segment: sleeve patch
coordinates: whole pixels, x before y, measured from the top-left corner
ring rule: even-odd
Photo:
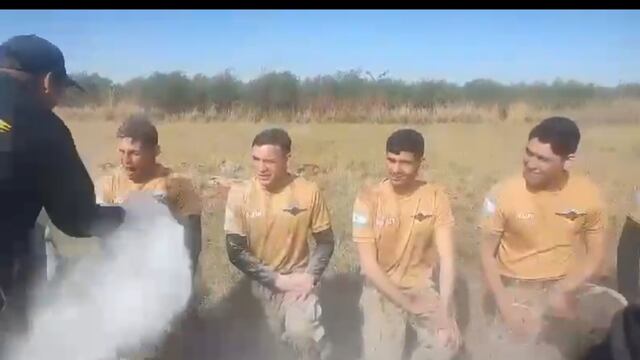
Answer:
[[[354,213],[352,219],[353,225],[358,226],[364,226],[368,224],[368,220],[367,216],[362,214],[356,213]]]
[[[484,200],[483,205],[483,213],[486,215],[493,215],[496,211],[496,207],[495,200],[492,199],[488,197],[487,196]]]

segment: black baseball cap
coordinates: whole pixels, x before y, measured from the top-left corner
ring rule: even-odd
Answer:
[[[61,78],[66,87],[75,87],[84,92],[85,90],[76,82],[69,77],[66,70],[64,57],[62,51],[56,46],[50,42],[42,38],[35,35],[17,35],[0,44],[0,68],[16,70],[35,75],[42,75],[50,72],[55,74]]]

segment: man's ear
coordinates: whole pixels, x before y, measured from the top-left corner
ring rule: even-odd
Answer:
[[[159,156],[161,153],[161,149],[160,145],[156,145],[155,150],[155,156]]]
[[[573,166],[575,162],[576,157],[575,154],[569,154],[566,158],[563,164],[563,168],[565,171],[569,171]]]
[[[44,76],[42,86],[43,86],[43,90],[45,94],[49,94],[53,92],[55,84],[54,83],[54,76],[52,72],[49,72]]]
[[[429,164],[427,161],[428,160],[424,157],[423,157],[420,159],[419,166],[424,169],[428,168]]]
[[[425,175],[429,167],[429,163],[427,161],[425,157],[424,157],[420,160],[419,167],[419,173],[423,175]]]

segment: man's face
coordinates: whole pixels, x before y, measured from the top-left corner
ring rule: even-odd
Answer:
[[[523,159],[523,176],[527,185],[538,188],[547,186],[562,175],[566,168],[567,158],[562,156],[556,155],[552,150],[551,145],[540,142],[537,138],[533,138],[528,142]]]
[[[421,159],[416,159],[415,155],[410,152],[403,151],[398,154],[387,152],[386,161],[388,176],[393,186],[400,187],[407,186],[416,179],[421,163]]]
[[[146,147],[139,141],[134,140],[131,138],[126,137],[119,139],[118,149],[120,158],[120,164],[125,171],[129,179],[134,180],[139,180],[145,177],[155,167],[156,163],[157,149],[152,147]]]
[[[259,182],[264,188],[271,188],[287,175],[288,154],[285,154],[279,146],[275,145],[252,146],[252,157],[253,171]]]

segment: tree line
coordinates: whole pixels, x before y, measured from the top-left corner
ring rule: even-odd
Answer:
[[[121,85],[98,74],[78,73],[71,76],[86,89],[86,93],[74,91],[67,95],[62,105],[72,107],[97,106],[113,106],[122,101],[132,102],[148,109],[152,108],[172,114],[191,111],[229,111],[235,106],[247,106],[262,111],[294,111],[305,109],[322,112],[359,106],[376,106],[390,109],[403,106],[419,108],[430,108],[463,102],[478,105],[506,105],[520,101],[534,105],[555,108],[574,107],[595,99],[640,98],[640,83],[621,84],[615,87],[607,87],[570,80],[556,80],[551,83],[522,83],[506,85],[490,79],[476,79],[461,85],[445,81],[428,80],[411,82],[390,78],[384,74],[376,76],[366,71],[354,70],[302,79],[288,71],[266,73],[252,80],[243,82],[229,70],[212,76],[198,74],[190,77],[179,71],[167,73],[156,72],[149,76],[135,78]]]

